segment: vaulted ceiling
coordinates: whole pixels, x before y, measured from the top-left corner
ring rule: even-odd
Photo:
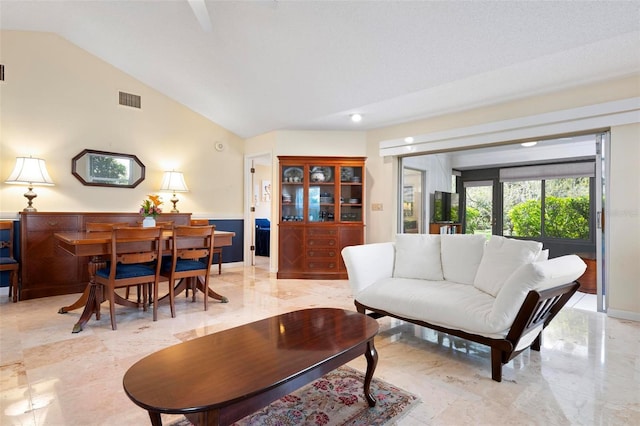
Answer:
[[[0,1],[0,29],[53,32],[244,138],[279,129],[364,130],[496,103],[640,72],[640,1],[495,2],[423,1],[232,1],[191,0],[149,1]],[[363,114],[363,121],[355,125],[347,117],[354,112]]]

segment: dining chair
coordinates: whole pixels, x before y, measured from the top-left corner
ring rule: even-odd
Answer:
[[[86,222],[85,225],[85,232],[110,232],[116,227],[122,227],[131,226],[126,222],[114,222],[110,223],[106,222]],[[107,263],[97,256],[92,260],[95,264],[99,262]],[[125,298],[128,300],[130,292],[130,287],[126,287],[126,293]],[[138,298],[138,304],[141,301],[140,296],[140,288],[138,285],[138,292],[137,290]],[[100,319],[99,313],[98,311],[96,319]]]
[[[0,271],[9,271],[9,296],[15,304],[19,299],[18,273],[20,265],[14,256],[13,244],[14,242],[14,226],[13,221],[0,221]]]
[[[221,274],[222,258],[222,248],[220,247],[214,247],[213,250],[213,255],[217,255],[218,265],[218,272],[219,276]],[[191,219],[190,221],[190,225],[193,226],[209,226],[210,224],[208,219]],[[215,225],[211,225],[214,226],[214,231],[215,229]]]
[[[116,331],[115,304],[115,290],[122,287],[141,286],[144,300],[135,304],[139,308],[141,304],[145,312],[147,308],[148,284],[152,285],[154,294],[157,294],[161,266],[162,242],[162,228],[158,227],[143,228],[139,227],[115,227],[111,233],[110,250],[110,260],[106,267],[96,271],[95,282],[103,286],[105,295],[109,301],[112,329]],[[154,321],[157,320],[156,313],[157,300],[154,306]]]
[[[214,239],[214,225],[205,226],[176,226],[173,231],[172,246],[172,259],[163,263],[161,275],[169,279],[169,294],[172,313],[174,309],[174,285],[176,280],[187,279],[187,289],[192,288],[192,299],[195,303],[197,288],[197,278],[202,277],[203,285],[202,290],[204,294],[204,311],[208,310],[208,298],[210,267],[213,255]],[[157,303],[157,294],[154,290],[154,310]]]

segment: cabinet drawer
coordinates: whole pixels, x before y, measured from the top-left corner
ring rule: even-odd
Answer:
[[[338,251],[334,249],[307,249],[306,254],[307,258],[314,259],[334,259],[338,258]]]
[[[306,233],[307,237],[321,236],[330,237],[336,237],[338,234],[338,230],[334,227],[313,227],[311,228],[307,228]]]
[[[79,219],[77,215],[64,216],[60,215],[53,215],[49,216],[37,216],[28,218],[28,228],[27,232],[52,231],[75,231],[79,230]]]
[[[309,238],[306,240],[306,244],[307,248],[312,248],[318,247],[320,248],[325,247],[329,248],[332,247],[336,247],[338,246],[337,239],[321,238]]]
[[[320,260],[307,260],[307,271],[313,271],[317,270],[320,271],[338,271],[338,261]]]

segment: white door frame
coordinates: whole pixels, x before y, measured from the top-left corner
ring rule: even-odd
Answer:
[[[271,152],[264,152],[245,155],[244,164],[244,233],[245,237],[244,239],[243,256],[245,265],[255,265],[255,228],[254,224],[255,214],[255,209],[253,193],[254,186],[253,177],[254,175],[251,170],[255,167],[255,161],[259,158],[266,162],[266,157],[273,168],[272,156]],[[270,256],[270,270],[272,270],[271,260],[274,256]],[[254,250],[251,249],[253,246]]]

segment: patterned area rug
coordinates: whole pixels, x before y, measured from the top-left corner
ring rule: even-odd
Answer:
[[[331,425],[370,426],[393,424],[403,417],[420,401],[418,397],[374,377],[371,386],[372,393],[377,402],[375,407],[369,408],[363,394],[364,374],[349,367],[343,366],[290,394],[272,403],[263,409],[240,420],[233,426],[279,426],[302,425],[327,426]],[[190,426],[190,422],[184,418],[171,424],[171,426]]]

